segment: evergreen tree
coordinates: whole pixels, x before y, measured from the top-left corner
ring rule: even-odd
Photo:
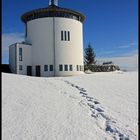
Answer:
[[[93,49],[90,44],[90,42],[87,48],[85,48],[85,52],[84,61],[85,65],[89,65],[96,64],[95,56],[96,58],[96,56]]]

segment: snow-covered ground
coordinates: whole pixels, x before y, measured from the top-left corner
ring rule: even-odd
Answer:
[[[24,76],[12,74],[8,74],[4,73],[2,75],[2,139],[5,140],[138,140],[138,72],[117,72],[99,73],[87,74],[71,77],[63,77],[41,78]]]

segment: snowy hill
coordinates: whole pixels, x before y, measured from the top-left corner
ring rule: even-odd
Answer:
[[[2,139],[5,140],[111,140],[115,139],[120,140],[137,140],[138,138],[138,72],[110,72],[108,73],[104,73],[84,74],[79,76],[69,77],[63,77],[41,78],[24,76],[12,74],[8,74],[4,73],[2,75]]]

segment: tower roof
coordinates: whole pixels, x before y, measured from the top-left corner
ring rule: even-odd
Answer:
[[[69,18],[77,20],[81,22],[83,22],[85,18],[86,17],[82,14],[76,11],[64,8],[59,7],[55,5],[50,5],[46,8],[42,8],[33,10],[26,13],[21,16],[21,20],[25,23],[32,20],[40,18],[49,17],[58,17]]]

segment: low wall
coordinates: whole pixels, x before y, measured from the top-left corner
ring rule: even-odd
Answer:
[[[93,72],[108,72],[118,70],[120,70],[119,66],[113,65],[84,65],[84,71],[89,70]]]

